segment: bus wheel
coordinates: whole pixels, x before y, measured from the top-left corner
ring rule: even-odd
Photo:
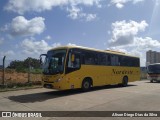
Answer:
[[[124,78],[123,76],[122,86],[125,87],[128,85],[128,77],[126,75]]]
[[[82,89],[83,91],[87,91],[90,90],[91,86],[91,83],[89,79],[85,79],[84,81],[83,79],[82,85]]]
[[[153,80],[150,80],[151,83],[153,83]]]

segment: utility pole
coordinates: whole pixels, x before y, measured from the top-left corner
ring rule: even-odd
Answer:
[[[3,76],[2,85],[6,84],[5,83],[5,60],[6,56],[4,56],[3,59]]]

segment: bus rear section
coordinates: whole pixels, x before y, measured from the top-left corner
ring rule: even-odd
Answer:
[[[148,76],[147,77],[150,81],[151,82],[153,83],[154,81],[159,82],[160,82],[160,63],[156,63],[154,64],[150,64],[147,68]]]

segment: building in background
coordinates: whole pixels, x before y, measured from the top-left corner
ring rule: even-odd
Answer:
[[[148,66],[150,64],[156,63],[160,63],[160,52],[150,50],[146,52],[146,66]]]

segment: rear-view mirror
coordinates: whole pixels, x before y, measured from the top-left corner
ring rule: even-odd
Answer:
[[[72,54],[71,59],[72,62],[76,61],[75,60],[75,56],[76,55]]]

